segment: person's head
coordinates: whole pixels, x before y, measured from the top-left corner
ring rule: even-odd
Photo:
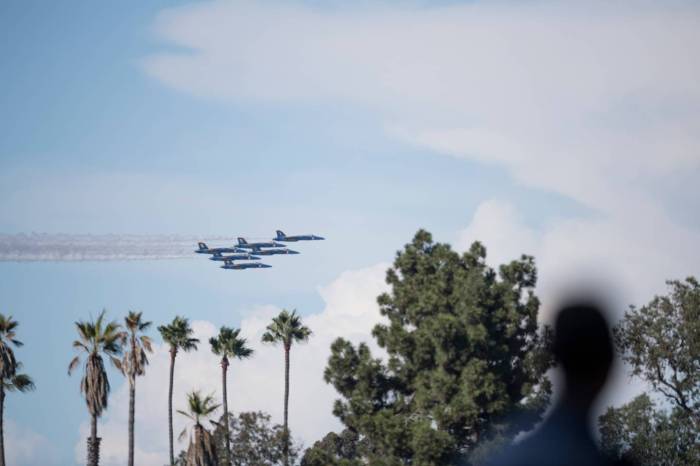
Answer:
[[[566,396],[588,408],[604,385],[614,357],[614,351],[609,328],[601,308],[592,302],[574,302],[562,307],[556,318],[553,351],[556,359],[563,369],[566,381]]]

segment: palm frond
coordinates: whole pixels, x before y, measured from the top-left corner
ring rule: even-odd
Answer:
[[[192,337],[193,330],[190,327],[188,319],[177,315],[169,325],[158,326],[158,329],[164,341],[170,345],[175,350],[181,349],[186,352],[197,349],[197,344],[199,343],[199,339]]]
[[[308,327],[304,326],[299,315],[293,310],[290,312],[285,309],[283,309],[278,316],[274,317],[262,337],[262,341],[266,343],[283,343],[285,347],[289,348],[295,342],[306,342],[312,333]]]
[[[194,420],[194,417],[193,417],[188,413],[182,410],[176,410],[176,412],[192,420]]]
[[[128,315],[124,319],[125,328],[127,329],[123,334],[123,340],[127,349],[124,353],[121,365],[123,374],[133,379],[144,374],[149,361],[145,352],[152,352],[151,340],[148,336],[142,334],[142,329],[147,329],[151,323],[142,320],[143,316],[142,312],[129,311]]]
[[[81,380],[80,387],[91,415],[100,416],[107,407],[110,388],[108,377],[105,369],[102,354],[110,358],[111,363],[121,370],[120,362],[115,356],[120,354],[122,350],[123,333],[118,323],[112,321],[105,324],[106,316],[106,311],[102,310],[96,320],[76,321],[75,326],[79,338],[73,342],[73,348],[82,353],[87,353],[87,358],[85,362],[83,376]],[[80,363],[81,358],[78,354],[71,361],[68,367],[69,376]]]
[[[8,334],[8,338],[7,338],[14,346],[19,347],[23,346],[24,344],[24,343],[14,338],[14,334]]]
[[[75,368],[80,362],[80,356],[75,356],[71,361],[68,367],[68,375],[70,376],[72,372]]]
[[[8,381],[4,381],[3,385],[6,390],[10,392],[18,392],[25,393],[29,391],[33,391],[35,389],[35,385],[33,381],[29,375],[25,374],[17,374]]]

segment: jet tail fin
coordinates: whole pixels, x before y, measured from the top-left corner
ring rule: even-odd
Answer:
[[[204,250],[208,249],[207,244],[203,242],[199,242],[198,245],[198,246],[200,250]]]
[[[240,245],[244,245],[248,243],[247,242],[244,238],[240,237],[238,237],[238,242]]]
[[[276,230],[277,239],[281,239],[286,238],[286,236],[284,232],[280,230]]]

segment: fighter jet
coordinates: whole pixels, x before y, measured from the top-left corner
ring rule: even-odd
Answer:
[[[324,240],[325,238],[319,236],[308,234],[310,235],[303,235],[287,236],[282,230],[276,230],[276,238],[273,240],[284,242],[310,241],[313,240]]]
[[[203,254],[228,253],[237,253],[248,252],[238,247],[209,248],[204,242],[198,242],[198,249],[193,252]]]
[[[299,252],[295,251],[285,248],[276,248],[274,249],[264,249],[254,250],[254,254],[263,256],[267,256],[287,254],[300,254]]]
[[[273,266],[261,263],[235,263],[231,261],[226,261],[223,265],[219,267],[226,269],[230,269],[239,270],[253,268],[269,268]]]
[[[280,247],[284,247],[284,245],[273,241],[267,242],[258,242],[248,243],[243,237],[238,237],[238,248],[252,249],[256,251],[260,250],[262,248]]]
[[[233,254],[225,256],[218,252],[215,252],[209,259],[213,261],[221,261],[246,260],[260,260],[260,257],[254,256],[247,252],[239,254]]]

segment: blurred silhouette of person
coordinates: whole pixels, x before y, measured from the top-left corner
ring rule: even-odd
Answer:
[[[593,403],[605,384],[614,356],[614,350],[608,325],[600,307],[591,302],[576,302],[563,307],[557,316],[554,331],[553,354],[564,373],[564,386],[561,398],[549,416],[533,434],[510,446],[504,451],[485,463],[489,466],[608,466],[630,464],[613,461],[602,454],[595,442],[589,428],[589,420]]]

